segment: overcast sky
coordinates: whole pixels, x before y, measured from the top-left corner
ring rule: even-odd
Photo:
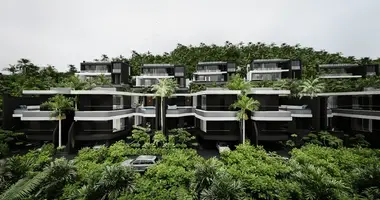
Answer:
[[[128,58],[132,51],[160,53],[174,49],[177,43],[198,45],[201,41],[207,44],[222,44],[227,40],[234,43],[243,42],[257,42],[299,44],[320,50],[324,49],[331,52],[341,52],[345,55],[361,57],[367,56],[375,58],[380,57],[380,0],[232,0],[107,0],[0,0],[0,69],[16,62],[20,58],[27,58],[40,65],[52,64],[60,70],[66,70],[68,64],[75,64],[78,68],[80,61],[98,59],[102,53],[114,57],[122,54]]]

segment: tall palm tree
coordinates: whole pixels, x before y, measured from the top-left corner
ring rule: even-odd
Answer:
[[[73,102],[72,98],[68,98],[62,95],[56,95],[56,96],[49,98],[49,100],[48,101],[43,103],[42,106],[46,106],[47,107],[51,110],[53,111],[51,115],[51,117],[53,117],[57,119],[59,123],[59,138],[58,147],[61,147],[62,144],[61,143],[62,140],[61,135],[61,120],[65,118],[65,112],[70,111],[68,110],[73,110]]]
[[[229,81],[227,82],[226,87],[231,90],[240,90],[244,92],[250,88],[250,83],[245,81],[240,75],[233,75]]]
[[[165,78],[163,79],[159,79],[159,82],[156,84],[152,86],[152,91],[156,92],[155,93],[155,98],[160,97],[161,117],[160,122],[161,120],[161,129],[164,133],[164,113],[163,111],[164,107],[163,103],[165,98],[169,98],[174,94],[177,87],[178,86],[176,80],[174,79]]]
[[[299,94],[300,100],[303,96],[308,95],[312,99],[318,95],[316,94],[323,92],[325,87],[325,83],[321,82],[319,78],[314,78],[316,79],[309,79],[303,80],[299,86],[300,90]]]
[[[260,102],[252,98],[251,98],[246,95],[243,95],[239,97],[239,98],[235,103],[231,105],[233,109],[240,109],[237,114],[237,119],[241,121],[242,127],[242,141],[244,145],[245,139],[245,120],[249,120],[248,119],[247,111],[255,111],[259,109],[260,103]]]

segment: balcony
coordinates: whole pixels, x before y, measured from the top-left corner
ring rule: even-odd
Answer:
[[[135,109],[122,109],[124,110],[120,110],[100,111],[75,111],[75,115],[74,120],[77,121],[106,121],[115,119],[128,117],[133,116]]]
[[[166,116],[169,117],[174,117],[189,116],[193,116],[195,111],[194,112],[194,108],[190,107],[191,106],[187,107],[168,106],[166,113]]]
[[[143,73],[142,76],[169,76],[169,74],[167,73]]]
[[[222,71],[218,69],[201,69],[203,70],[198,70],[192,74],[197,75],[213,74],[220,74],[227,73],[226,71]]]
[[[16,109],[13,114],[13,117],[21,117],[21,120],[24,121],[53,121],[58,119],[56,117],[52,117],[52,111],[48,111],[32,110],[20,109]]]
[[[195,116],[200,119],[202,120],[211,121],[236,121],[237,119],[236,114],[238,113],[235,111],[206,111],[198,109],[195,109]]]
[[[257,121],[292,121],[291,111],[256,111],[254,112],[252,112],[252,114],[251,119]]]
[[[342,109],[336,108],[338,109],[331,109],[332,113],[333,116],[348,117],[352,118],[371,119],[376,120],[380,120],[380,111],[376,110],[369,110],[351,109]]]
[[[324,73],[326,74],[322,74],[318,77],[322,78],[326,78],[324,79],[331,78],[360,78],[363,76],[359,75],[355,75],[351,73]]]
[[[146,117],[155,117],[156,110],[154,109],[157,109],[153,106],[145,106],[147,107],[142,107],[136,108],[136,115],[138,115]]]

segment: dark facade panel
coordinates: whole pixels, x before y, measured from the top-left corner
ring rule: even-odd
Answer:
[[[78,110],[81,111],[106,111],[113,110],[113,96],[111,95],[79,95],[78,98]]]
[[[256,100],[260,102],[259,111],[278,111],[279,109],[279,95],[264,95],[254,94],[250,94],[249,97],[251,97]]]
[[[205,95],[206,97],[206,109],[203,110],[212,111],[232,111],[231,105],[237,100],[237,95]],[[202,101],[204,100],[203,98]]]
[[[7,95],[3,95],[3,129],[8,130],[12,130],[19,119],[17,119],[13,118],[13,114],[15,109],[20,108],[20,105],[27,105],[25,106],[34,105],[40,105],[45,102],[51,97],[50,95],[46,95],[35,97],[28,96],[20,97],[14,97]],[[18,127],[21,128],[23,127]]]

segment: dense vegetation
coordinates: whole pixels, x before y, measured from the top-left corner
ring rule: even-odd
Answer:
[[[113,144],[108,148],[93,149],[83,148],[74,159],[69,161],[63,158],[58,158],[56,149],[51,145],[46,145],[37,150],[33,150],[26,154],[14,156],[0,161],[0,199],[129,199],[317,199],[380,199],[380,151],[364,148],[369,145],[359,134],[342,141],[326,132],[309,134],[306,138],[299,139],[295,136],[283,145],[290,151],[291,159],[285,159],[275,154],[267,152],[261,147],[251,146],[248,142],[237,147],[234,151],[222,153],[221,158],[204,159],[197,154],[195,150],[189,148],[197,145],[191,135],[183,129],[172,130],[168,137],[159,131],[151,135],[147,128],[136,127],[131,137]],[[338,53],[331,54],[325,51],[316,51],[311,48],[283,44],[279,46],[262,44],[232,44],[227,41],[224,46],[209,45],[189,46],[179,45],[171,52],[160,55],[132,52],[131,58],[120,57],[110,58],[103,54],[100,61],[117,60],[130,61],[132,68],[132,76],[140,73],[139,67],[144,63],[163,63],[184,64],[187,68],[187,76],[190,77],[198,61],[224,60],[233,61],[241,67],[237,76],[225,86],[231,89],[243,90],[248,87],[272,87],[280,89],[290,89],[295,97],[307,94],[312,96],[319,92],[340,91],[359,91],[366,87],[380,87],[380,81],[377,77],[358,80],[315,80],[317,63],[357,63],[361,64],[380,63],[380,59],[374,60],[367,58],[357,59],[353,57],[345,57]],[[74,89],[89,89],[97,85],[106,85],[110,82],[101,77],[90,82],[82,82],[73,75],[77,70],[71,65],[68,71],[63,73],[59,72],[52,66],[42,68],[25,59],[20,59],[16,65],[10,65],[7,69],[11,74],[7,76],[0,76],[0,93],[20,96],[25,89],[48,89],[52,87],[70,87]],[[297,58],[303,61],[303,80],[264,81],[246,84],[241,77],[245,76],[245,66],[255,59],[265,58]],[[131,168],[119,166],[121,162],[128,158],[142,154],[152,154],[161,156],[162,160],[143,174],[136,173]],[[18,134],[6,131],[0,131],[0,147],[1,157],[6,156],[8,145],[18,145]],[[192,91],[203,90],[203,86],[193,86]],[[235,106],[240,109],[250,110],[245,106]],[[247,105],[255,103],[247,100]]]
[[[380,63],[380,59],[374,60],[367,58],[344,57],[341,53],[329,53],[325,51],[317,51],[312,48],[304,47],[297,45],[293,46],[285,44],[280,45],[259,43],[237,44],[233,44],[227,41],[223,46],[201,44],[197,46],[187,46],[180,44],[172,51],[161,55],[154,55],[149,52],[145,53],[140,53],[133,51],[130,58],[121,56],[110,58],[106,55],[102,55],[100,59],[94,60],[107,61],[129,61],[132,67],[132,76],[140,74],[140,66],[145,63],[165,63],[182,64],[186,66],[186,71],[188,78],[191,78],[196,65],[200,61],[209,61],[226,60],[236,62],[240,68],[239,72],[244,78],[246,73],[246,65],[251,63],[252,59],[265,59],[278,58],[301,59],[303,63],[303,78],[308,79],[313,78],[317,75],[316,68],[317,64],[336,63],[356,63],[363,64]],[[69,65],[68,71],[64,73],[57,72],[54,66],[43,67],[34,65],[30,60],[24,59],[20,59],[16,64],[12,65],[5,69],[12,74],[9,76],[0,76],[0,90],[1,94],[11,94],[15,96],[20,95],[23,89],[48,89],[55,86],[69,76],[78,71],[73,65]],[[353,88],[347,87],[343,84],[326,84],[329,86],[339,85],[346,89],[355,89],[357,85],[362,89],[362,85],[373,84],[373,80],[362,80],[363,84],[356,84],[356,81],[348,81]],[[264,82],[260,85],[271,85],[271,83]],[[379,85],[379,81],[376,81],[376,85]]]
[[[227,199],[355,199],[359,200],[380,198],[380,151],[360,147],[348,148],[341,145],[330,147],[325,146],[326,141],[318,143],[318,138],[305,140],[306,145],[294,148],[290,152],[291,157],[286,159],[271,152],[267,152],[261,147],[255,147],[247,143],[237,146],[236,150],[223,152],[220,159],[214,158],[206,159],[199,156],[195,150],[188,147],[193,144],[191,136],[186,131],[177,129],[172,131],[168,140],[159,130],[154,134],[148,134],[149,128],[136,127],[133,135],[126,141],[120,141],[115,143],[108,148],[104,147],[97,149],[83,148],[74,159],[69,161],[54,155],[56,151],[51,145],[45,145],[39,150],[32,150],[27,155],[10,157],[1,163],[0,180],[0,198],[9,200],[16,199],[87,199],[91,200],[102,199],[135,199],[139,200],[154,199],[216,199],[220,200]],[[162,159],[144,173],[136,173],[132,168],[119,165],[122,161],[140,154],[159,155]],[[329,140],[335,140],[331,134]]]

